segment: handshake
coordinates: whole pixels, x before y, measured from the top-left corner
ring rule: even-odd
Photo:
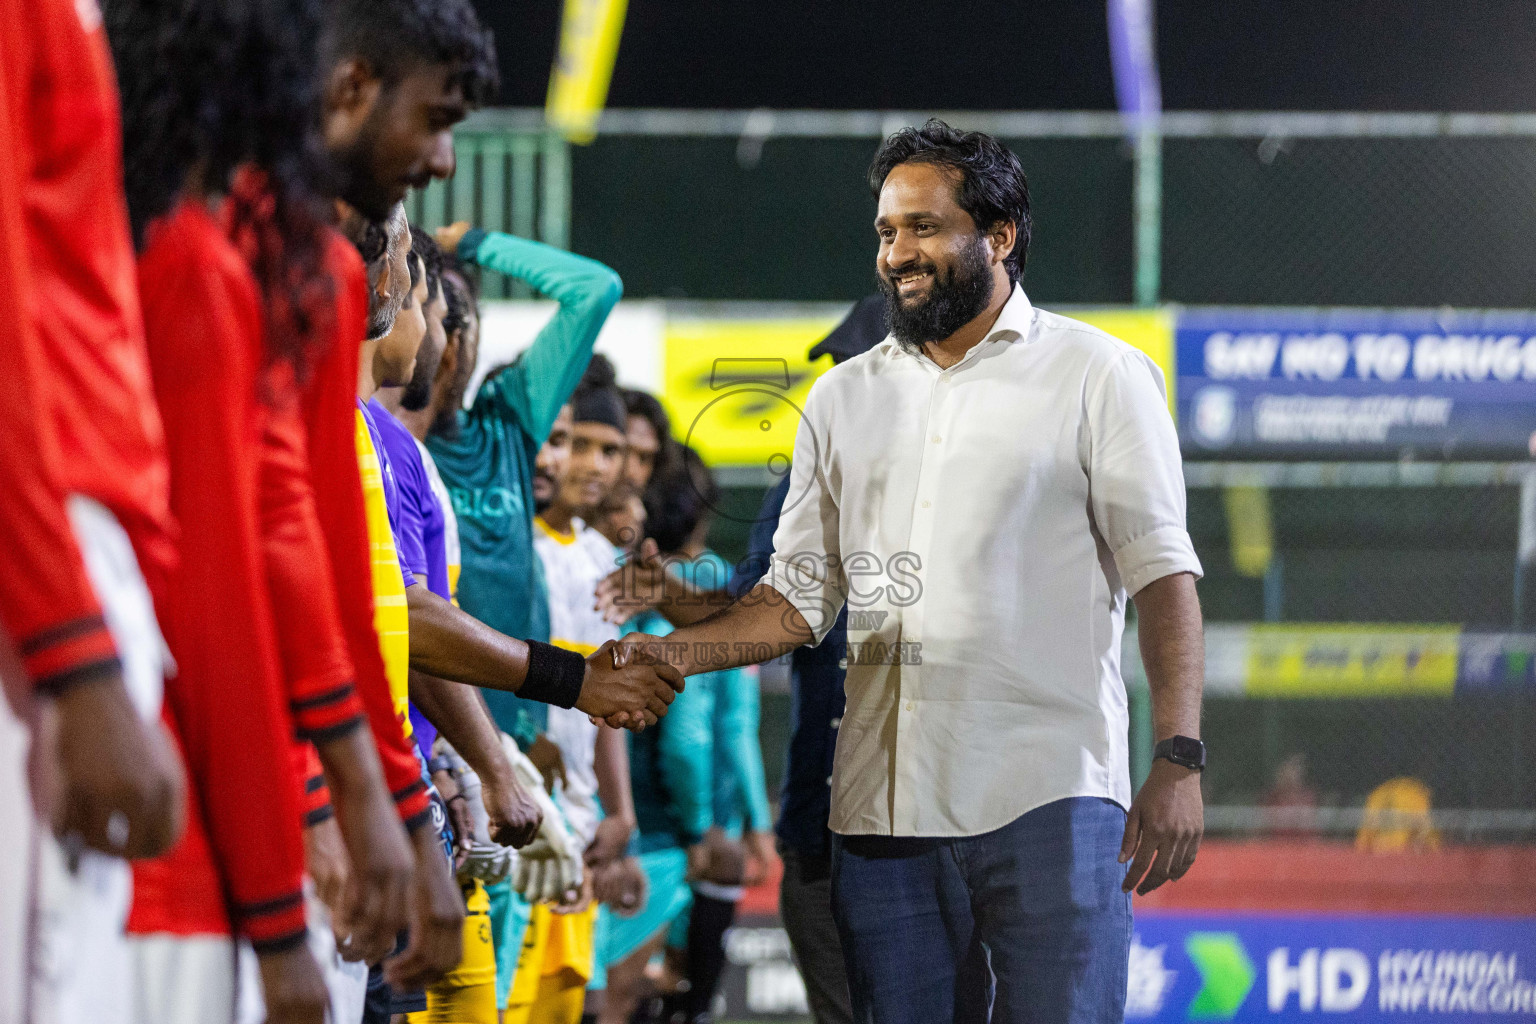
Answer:
[[[665,716],[669,706],[685,685],[682,672],[659,657],[660,650],[645,642],[657,639],[641,634],[631,634],[621,642],[608,641],[586,659],[586,671],[575,707],[595,721],[638,732]]]

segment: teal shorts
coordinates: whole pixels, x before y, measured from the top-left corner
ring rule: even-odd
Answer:
[[[601,906],[594,941],[597,968],[589,989],[606,988],[606,967],[628,957],[679,916],[683,916],[692,903],[692,892],[686,880],[687,854],[683,849],[667,849],[638,855],[648,883],[647,901],[641,911],[632,917],[623,917],[613,913],[607,905]]]
[[[531,914],[531,905],[511,889],[510,880],[504,880],[486,888],[490,899],[490,914],[496,966],[496,996],[498,1008],[505,1008],[509,996],[516,967]]]

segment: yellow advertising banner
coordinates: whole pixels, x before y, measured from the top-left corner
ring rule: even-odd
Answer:
[[[694,446],[711,466],[788,466],[800,410],[813,380],[833,364],[826,357],[811,365],[805,354],[838,323],[838,316],[775,318],[668,318],[663,332],[664,400],[679,438]],[[1172,408],[1173,358],[1173,317],[1164,310],[1072,310],[1069,315],[1104,330],[1148,353],[1162,368],[1169,384]]]
[[[627,0],[565,0],[558,55],[552,72],[546,107],[546,122],[572,142],[584,145],[594,140],[599,117],[605,105],[627,9]]]
[[[1454,625],[1310,624],[1254,624],[1250,629],[1246,694],[1250,696],[1289,697],[1363,697],[1411,695],[1449,696],[1455,688],[1461,629]]]
[[[833,364],[825,357],[813,365],[806,358],[808,350],[836,326],[839,316],[814,318],[734,319],[669,319],[664,332],[664,402],[673,421],[675,435],[698,450],[709,465],[765,467],[778,476],[788,469],[804,401],[815,378]]]

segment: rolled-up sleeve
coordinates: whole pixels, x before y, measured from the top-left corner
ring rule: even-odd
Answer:
[[[1088,402],[1088,465],[1092,511],[1097,529],[1111,551],[1124,589],[1132,595],[1157,579],[1180,573],[1203,574],[1186,528],[1186,495],[1177,435],[1169,413],[1162,371],[1140,351],[1128,351],[1119,356],[1107,369]]]
[[[773,556],[761,581],[787,598],[803,617],[814,635],[814,644],[819,644],[835,623],[846,598],[847,584],[840,557],[838,506],[828,484],[825,464],[826,417],[820,414],[822,381],[818,381],[807,398],[804,415],[798,428],[789,485],[773,540]]]

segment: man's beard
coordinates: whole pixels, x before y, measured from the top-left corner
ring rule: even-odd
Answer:
[[[553,503],[558,492],[558,483],[553,480],[548,478],[543,478],[549,481],[549,497],[540,498],[536,488],[534,492],[534,504],[536,513],[541,514],[547,510]]]
[[[434,354],[429,351],[429,346],[424,345],[418,357],[410,383],[406,385],[401,395],[401,407],[409,411],[421,411],[430,404],[433,387],[443,352],[439,350]]]
[[[378,128],[373,119],[380,112],[376,111],[353,142],[341,149],[330,152],[331,181],[339,196],[370,220],[381,222],[388,218],[396,200],[388,188],[378,182],[374,167],[373,152],[377,144]]]
[[[943,341],[982,313],[992,299],[994,283],[983,240],[978,236],[974,245],[967,247],[950,269],[947,276],[941,276],[934,264],[912,264],[889,276],[878,275],[877,283],[886,300],[886,324],[898,343],[909,352],[920,355],[925,344]],[[892,277],[923,271],[933,274],[928,297],[916,305],[904,305]]]
[[[376,298],[370,289],[371,307],[368,316],[366,340],[373,341],[381,339],[390,334],[401,309],[401,305],[387,299],[381,300]]]

